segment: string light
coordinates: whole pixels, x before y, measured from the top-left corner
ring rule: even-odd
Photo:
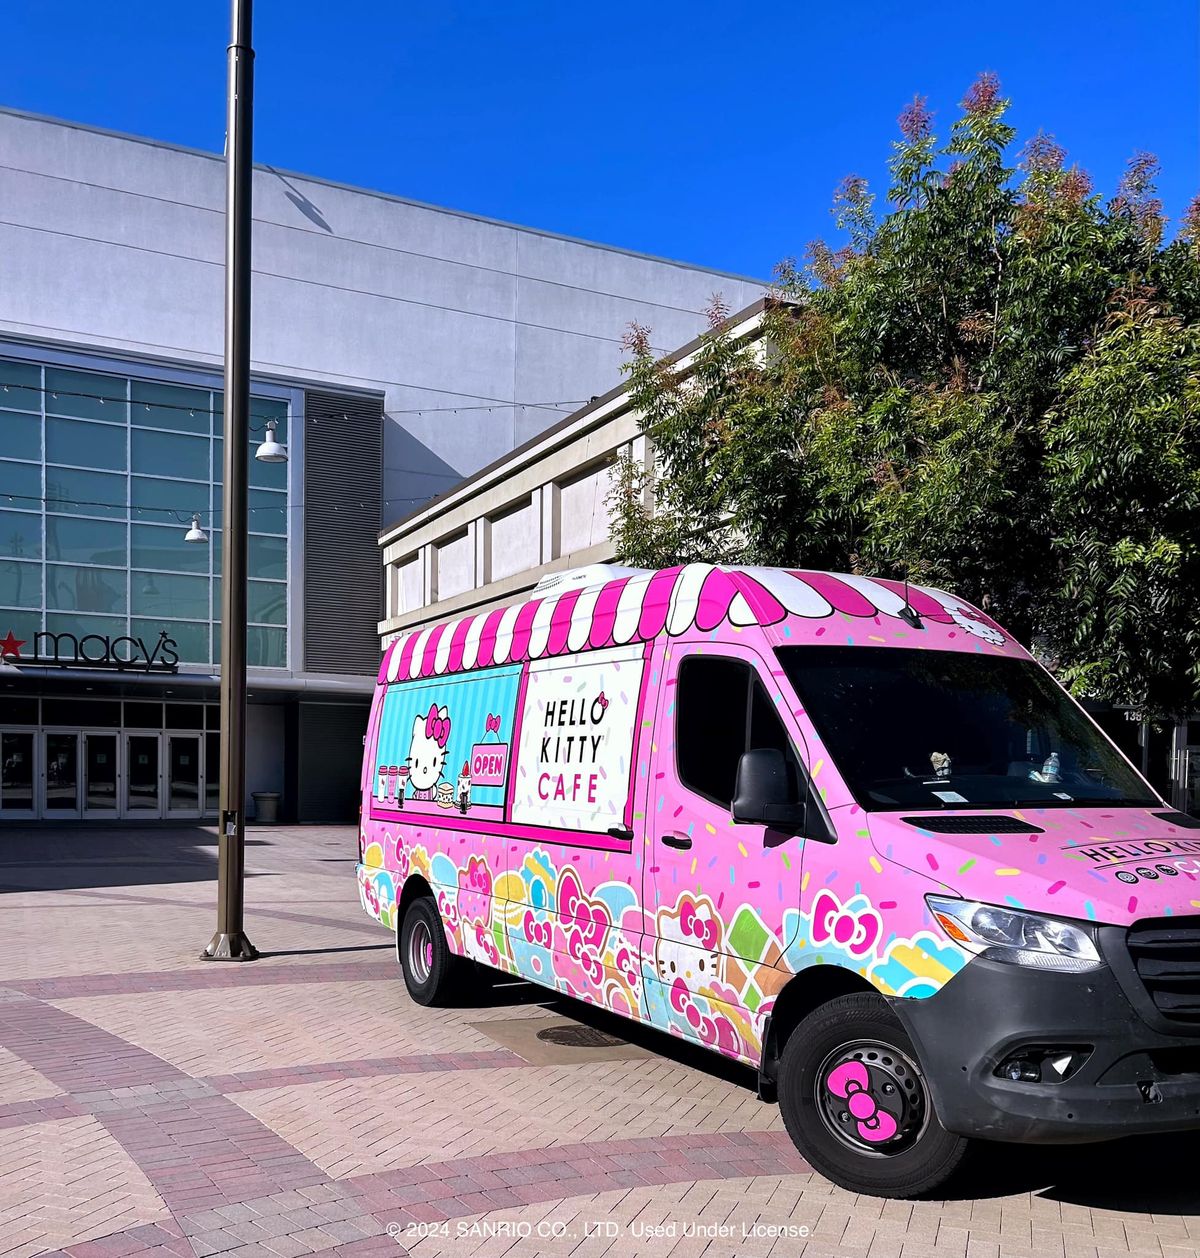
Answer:
[[[146,411],[186,411],[193,419],[199,414],[217,416],[216,407],[198,409],[194,404],[136,401],[127,398],[80,391],[54,389],[44,386],[19,384],[10,381],[2,384],[3,393],[9,393],[14,389],[20,392],[47,394],[55,401],[61,397],[85,399],[98,402],[102,405],[114,403],[120,406],[140,406]],[[440,407],[386,408],[383,413],[387,416],[408,414],[415,415],[504,410],[511,408],[561,410],[578,407],[587,404],[582,400],[564,400],[536,402],[494,400],[487,403],[469,404]],[[250,424],[250,432],[263,432],[271,423],[279,423],[280,416],[250,411],[249,419],[264,421],[259,425]],[[290,417],[295,423],[306,419],[303,413],[297,413]],[[326,417],[314,417],[310,422],[319,423]],[[15,360],[0,360],[1,367]],[[87,418],[83,417],[63,416],[67,418]],[[343,414],[342,418],[348,421],[348,416]]]
[[[196,511],[181,512],[173,508],[135,505],[94,500],[80,500],[57,497],[49,498],[28,495],[0,492],[0,496],[11,503],[18,499],[43,504],[58,510],[68,507],[89,506],[132,513],[149,512],[158,512],[166,514],[179,522],[186,522],[193,515],[216,517],[220,509],[201,508]],[[288,503],[277,506],[249,507],[249,513],[253,515],[260,511],[270,513],[298,511],[305,509],[303,503]],[[421,502],[429,500],[428,496],[391,497],[380,500],[380,505],[403,502]],[[375,504],[364,501],[343,504],[365,510],[371,509]],[[335,504],[333,510],[342,509]]]
[[[270,463],[279,463],[286,462],[288,458],[285,447],[277,441],[276,420],[268,420],[266,426],[266,436],[255,452],[255,458],[260,461]]]
[[[3,393],[39,393],[57,401],[61,397],[86,399],[100,403],[134,407],[140,404],[147,413],[154,410],[187,411],[190,418],[197,418],[198,409],[194,404],[144,401],[76,390],[67,390],[7,381],[0,384]],[[409,413],[418,416],[513,409],[539,409],[559,411],[584,405],[579,399],[548,402],[495,401],[473,405],[389,409],[383,412],[387,417]],[[186,521],[187,516],[171,508],[135,506],[131,504],[5,493],[3,497],[11,504],[18,499],[61,510],[71,507],[94,507],[137,514],[144,512],[161,512],[180,522]],[[264,420],[262,425],[249,424],[250,432],[267,434],[256,450],[256,458],[264,462],[282,462],[287,460],[286,448],[277,440],[278,416],[251,413],[250,418]],[[437,472],[413,469],[406,475],[460,482],[467,474]],[[381,499],[381,506],[425,502],[430,496],[413,495]],[[300,510],[301,504],[285,504],[277,507],[249,507],[249,513]],[[215,516],[217,511],[206,508],[192,514],[195,523],[202,516]],[[314,426],[329,421],[329,415],[309,419]],[[291,416],[292,422],[302,422],[307,418],[299,413]],[[216,408],[212,405],[199,413],[217,415]],[[366,511],[372,504],[360,501],[358,507]],[[342,421],[349,423],[349,415],[343,412]],[[13,360],[0,360],[0,367]],[[209,434],[195,434],[207,438]]]
[[[194,543],[205,544],[209,541],[207,533],[202,528],[199,514],[193,514],[190,527],[184,537],[185,543]]]

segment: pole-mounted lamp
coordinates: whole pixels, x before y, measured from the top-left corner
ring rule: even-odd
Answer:
[[[223,524],[220,693],[221,697],[217,927],[202,956],[211,960],[248,961],[259,955],[243,929],[245,865],[245,749],[249,411],[250,389],[253,53],[251,31],[252,0],[232,0],[232,35],[228,50],[225,276]]]

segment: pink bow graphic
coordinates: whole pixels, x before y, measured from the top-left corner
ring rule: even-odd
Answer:
[[[545,948],[550,948],[552,940],[552,927],[549,921],[539,921],[531,910],[526,910],[523,921],[523,932],[527,941]]]
[[[604,944],[606,932],[610,924],[608,911],[600,901],[591,902],[581,889],[574,869],[568,866],[560,876],[557,889],[559,912],[564,919],[575,919],[573,923],[564,921],[564,930],[571,924],[581,933],[581,942],[589,947],[600,948]]]
[[[710,950],[716,949],[718,941],[718,932],[717,923],[711,918],[703,919],[697,914],[695,905],[689,900],[683,900],[680,912],[680,928],[683,934],[691,937]]]
[[[596,701],[599,704],[602,711],[606,711],[609,704],[609,702],[603,691],[601,691]]]
[[[451,725],[449,717],[443,718],[439,717],[438,709],[436,704],[431,704],[425,723],[425,731],[426,737],[436,742],[439,747],[445,748],[450,733]]]
[[[499,734],[501,729],[501,716],[488,714],[486,718],[485,734],[493,732]]]
[[[869,1091],[869,1073],[861,1061],[850,1061],[837,1066],[827,1077],[826,1086],[833,1095],[847,1099],[849,1111],[857,1121],[857,1131],[861,1139],[873,1143],[881,1143],[890,1139],[897,1133],[898,1126],[893,1115],[879,1108],[875,1099]]]
[[[811,916],[811,933],[814,943],[824,943],[830,939],[857,956],[865,955],[873,949],[882,932],[882,922],[878,913],[868,907],[857,910],[851,910],[842,905],[833,893],[824,888],[814,897]]]
[[[466,872],[466,887],[479,893],[490,896],[492,887],[491,873],[487,863],[483,858],[472,856],[468,861]],[[460,886],[463,885],[460,878]]]

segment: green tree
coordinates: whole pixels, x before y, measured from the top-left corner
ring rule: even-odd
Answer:
[[[698,559],[823,567],[915,579],[951,588],[982,605],[1060,664],[1064,680],[1081,693],[1177,712],[1199,703],[1200,584],[1188,528],[1200,460],[1194,436],[1194,338],[1200,318],[1200,199],[1192,208],[1176,241],[1166,246],[1153,157],[1139,153],[1107,204],[1051,137],[1035,135],[1012,163],[1013,132],[996,77],[985,74],[970,88],[945,143],[939,146],[925,102],[918,97],[901,113],[883,214],[863,179],[849,177],[835,193],[834,214],[845,245],[810,244],[804,266],[785,261],[757,343],[733,338],[724,306],[714,301],[708,332],[687,371],[652,358],[647,328],[633,327],[627,340],[631,396],[657,454],[653,485],[631,461],[622,463],[613,489],[614,537],[624,560],[650,567]]]
[[[1060,674],[1076,691],[1161,712],[1178,711],[1200,692],[1200,328],[1163,314],[1150,298],[1135,293],[1115,312],[1101,337],[1063,381],[1061,398],[1046,425],[1046,467],[1055,547],[1061,558],[1062,582],[1051,590],[1050,614]]]

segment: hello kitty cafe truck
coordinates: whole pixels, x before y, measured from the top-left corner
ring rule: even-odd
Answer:
[[[446,1000],[470,963],[513,974],[688,1039],[758,1068],[762,1097],[779,1101],[790,1136],[815,1168],[848,1189],[896,1197],[927,1193],[948,1179],[975,1140],[1069,1143],[1200,1125],[1200,822],[1170,811],[1082,710],[987,616],[946,593],[854,576],[696,565],[659,572],[588,569],[543,583],[529,602],[406,635],[385,652],[366,742],[358,881],[365,910],[395,933],[407,990],[422,1005]]]

